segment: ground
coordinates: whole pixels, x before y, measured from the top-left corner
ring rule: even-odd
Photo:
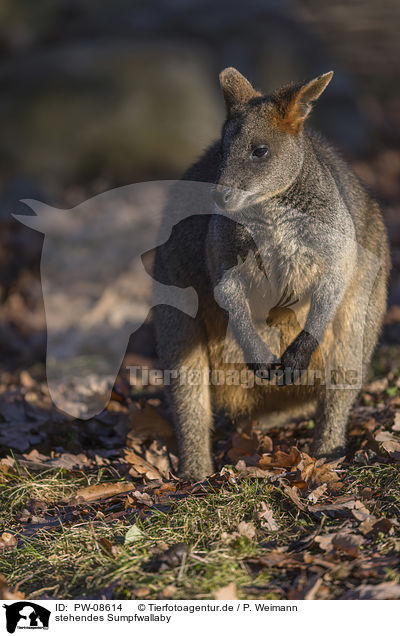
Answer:
[[[274,599],[400,598],[399,568],[400,564],[400,395],[400,369],[394,348],[382,346],[375,357],[373,377],[353,409],[349,425],[350,446],[348,455],[337,462],[317,461],[308,455],[314,421],[299,421],[263,434],[252,421],[240,432],[221,430],[214,434],[214,454],[217,472],[207,480],[192,485],[175,479],[176,445],[162,397],[137,395],[120,375],[107,410],[89,422],[63,422],[51,406],[46,387],[25,371],[16,378],[9,375],[0,411],[10,424],[2,430],[1,445],[5,446],[7,430],[15,451],[4,453],[0,465],[0,554],[1,590],[4,598],[49,599],[53,598],[154,599],[257,598]]]

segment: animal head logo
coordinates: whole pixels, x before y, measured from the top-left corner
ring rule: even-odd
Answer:
[[[35,603],[28,601],[19,601],[8,605],[3,605],[6,612],[6,628],[9,634],[13,634],[16,629],[48,629],[50,616],[51,612],[45,608]]]

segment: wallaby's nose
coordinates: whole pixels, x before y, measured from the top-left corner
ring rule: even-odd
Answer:
[[[212,197],[214,201],[220,209],[225,209],[226,206],[231,198],[233,193],[233,189],[228,187],[217,187],[213,188]]]

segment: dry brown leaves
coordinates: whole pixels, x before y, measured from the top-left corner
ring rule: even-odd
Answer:
[[[125,493],[126,493],[135,489],[133,484],[129,482],[118,482],[116,483],[111,483],[97,484],[79,489],[69,503],[90,503]]]
[[[142,401],[130,407],[129,418],[131,430],[128,434],[126,442],[130,449],[123,452],[125,459],[131,467],[129,473],[133,478],[160,479],[168,479],[177,469],[177,451],[176,440],[172,426],[159,410],[149,402]]]
[[[364,584],[348,591],[342,598],[346,600],[356,599],[365,600],[396,600],[400,599],[400,584],[393,582],[386,582],[376,585],[370,585]]]
[[[351,532],[343,532],[339,532],[316,536],[314,540],[316,544],[318,544],[321,549],[326,552],[343,552],[352,557],[358,557],[360,548],[364,541],[362,537]]]
[[[293,486],[302,491],[313,491],[313,498],[316,500],[321,497],[326,490],[335,493],[339,491],[343,485],[337,472],[336,471],[345,458],[341,458],[332,462],[328,462],[324,459],[317,459],[310,457],[307,453],[299,451],[296,447],[292,447],[288,452],[277,450],[272,453],[264,454],[259,461],[258,466],[265,470],[280,471],[281,476],[287,476]]]
[[[261,502],[261,510],[258,511],[256,516],[260,523],[261,527],[266,529],[272,532],[275,532],[279,530],[279,526],[274,518],[273,513],[269,506],[265,502]]]
[[[296,446],[291,446],[285,450],[281,448],[274,449],[271,438],[255,431],[251,423],[242,432],[234,434],[232,438],[232,447],[227,454],[230,461],[234,462],[239,472],[258,477],[280,477],[285,479],[291,487],[298,489],[302,495],[309,498],[310,503],[315,503],[326,494],[334,494],[339,492],[343,486],[338,473],[338,469],[344,458],[329,462],[324,459],[317,459],[312,457],[305,452],[300,451]],[[287,494],[291,496],[292,490]]]
[[[0,536],[0,551],[4,551],[10,549],[16,548],[18,543],[17,537],[12,534],[8,532],[3,532]]]
[[[221,534],[221,540],[227,543],[229,543],[235,540],[240,537],[245,537],[249,539],[254,539],[256,536],[256,531],[255,527],[252,523],[243,521],[237,525],[237,531],[232,532],[228,533],[224,531]]]
[[[0,600],[5,600],[9,601],[13,600],[17,601],[23,599],[25,595],[20,592],[16,591],[12,592],[9,588],[6,580],[4,576],[0,573]]]
[[[162,479],[162,476],[158,469],[152,464],[147,461],[140,455],[131,450],[124,450],[124,457],[130,466],[129,474],[134,478],[142,478],[144,477],[150,480],[155,479]]]
[[[379,443],[380,447],[383,451],[389,455],[390,459],[400,463],[400,438],[394,435],[388,431],[379,431],[375,436],[375,440]]]
[[[137,404],[135,404],[130,408],[129,417],[129,422],[131,427],[131,431],[128,435],[127,440],[127,446],[135,445],[138,441],[144,441],[147,439],[152,439],[160,438],[166,443],[176,443],[175,436],[172,425],[157,409],[150,401],[141,401]]]

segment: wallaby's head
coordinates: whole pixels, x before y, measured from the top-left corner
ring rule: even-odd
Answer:
[[[324,74],[308,82],[285,86],[268,96],[264,96],[253,88],[249,81],[234,68],[227,68],[220,73],[220,80],[227,111],[227,116],[222,133],[220,153],[220,166],[218,184],[214,192],[214,197],[218,206],[226,210],[235,210],[247,205],[255,204],[284,192],[294,182],[302,167],[304,155],[304,142],[303,125],[312,108],[312,104],[322,93],[329,83],[333,75],[332,71]]]

